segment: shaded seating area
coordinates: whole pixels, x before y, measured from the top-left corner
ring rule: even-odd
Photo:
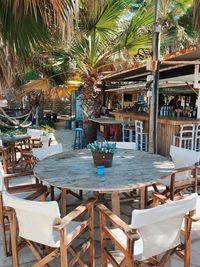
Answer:
[[[194,151],[177,147],[172,147],[170,152],[175,165],[178,169],[174,169],[171,161],[163,157],[136,150],[136,142],[116,142],[117,152],[114,156],[112,168],[106,168],[103,176],[98,175],[92,161],[91,152],[84,149],[72,151],[71,146],[69,151],[63,151],[64,146],[60,144],[40,147],[41,148],[32,148],[33,156],[37,159],[37,163],[34,167],[34,172],[39,180],[38,186],[44,185],[45,190],[43,195],[37,195],[36,199],[26,195],[29,202],[21,202],[21,198],[19,208],[21,214],[26,204],[35,215],[39,212],[39,208],[34,208],[41,204],[40,199],[44,201],[44,209],[42,213],[45,217],[45,222],[49,212],[48,207],[51,207],[51,215],[60,218],[53,227],[53,236],[59,239],[55,232],[60,231],[66,232],[66,249],[64,254],[61,246],[55,247],[40,240],[32,229],[27,231],[27,235],[23,236],[14,228],[15,224],[22,224],[17,215],[17,211],[13,212],[18,209],[13,203],[18,206],[19,194],[9,195],[15,191],[8,191],[7,196],[10,202],[2,204],[2,214],[4,214],[7,250],[11,256],[11,250],[15,251],[11,258],[19,267],[23,255],[34,253],[37,257],[32,259],[32,263],[41,266],[49,262],[52,266],[61,266],[60,255],[64,255],[65,264],[92,266],[116,266],[132,264],[127,251],[131,249],[132,242],[137,250],[136,254],[140,256],[143,237],[140,233],[140,225],[130,227],[130,220],[141,218],[141,222],[146,223],[145,227],[148,233],[152,230],[148,225],[153,221],[143,218],[147,213],[150,218],[155,218],[155,235],[150,235],[156,244],[160,239],[155,236],[160,233],[159,228],[162,219],[167,219],[164,214],[168,215],[172,222],[171,206],[163,214],[160,210],[165,210],[165,202],[174,203],[181,201],[193,196],[192,192],[197,192],[197,167],[193,165],[198,161],[198,153]],[[162,264],[167,267],[172,262],[172,267],[174,261],[178,261],[183,266],[185,260],[190,261],[190,251],[193,258],[194,249],[189,247],[185,257],[181,246],[178,242],[177,246],[164,250],[164,256],[160,263],[160,250],[157,257],[150,255],[150,262],[152,266]],[[191,217],[188,222],[192,223],[192,230],[179,236],[184,240],[184,234],[195,240],[199,235],[194,233],[198,228],[197,214]],[[134,190],[124,187],[119,192],[119,185],[116,190],[110,189],[126,180],[128,185],[132,182]],[[78,188],[83,189],[82,196],[84,200],[72,198],[70,192],[76,192]],[[146,264],[147,258],[143,258],[141,262],[137,256],[135,264],[126,266],[137,266],[137,264]],[[174,183],[174,195],[171,188],[174,173],[179,184]],[[117,240],[114,246],[115,241],[108,241],[107,226],[113,238]],[[92,194],[95,198],[90,205],[84,204]],[[10,235],[19,237],[11,243],[12,247],[9,246]],[[73,229],[69,227],[72,221],[80,222]],[[110,186],[107,191],[101,188],[107,181]],[[160,192],[155,193],[150,189],[155,184]],[[173,232],[178,233],[173,224],[167,223]],[[183,188],[182,179],[192,182]],[[99,229],[103,232],[102,228],[107,229],[103,234],[104,238],[99,237]],[[124,262],[120,250],[126,251]],[[65,230],[60,230],[65,224],[70,224]],[[44,172],[39,174],[38,167],[43,168]],[[50,176],[52,180],[44,179],[44,175]],[[42,223],[36,223],[41,226],[38,230],[43,231]],[[108,254],[102,249],[105,243]],[[191,211],[198,207],[196,201]],[[163,187],[158,185],[158,176]],[[74,135],[72,131],[71,136],[72,144]],[[38,243],[42,243],[45,247],[38,246]],[[98,187],[93,187],[98,180]],[[154,202],[147,201],[152,199],[154,194]],[[25,248],[27,243],[30,251]],[[186,168],[181,168],[183,162]],[[88,237],[92,243],[87,243]],[[83,209],[86,217],[82,216]],[[36,193],[31,190],[30,195]],[[148,240],[151,249],[152,243]],[[146,200],[146,193],[148,193],[148,199]],[[80,183],[76,188],[75,183]],[[104,221],[109,221],[105,226]],[[118,225],[110,227],[114,223]],[[84,257],[83,251],[87,252]],[[179,205],[186,208],[184,204]],[[115,180],[118,174],[119,179]],[[36,239],[33,239],[33,232]],[[120,168],[125,170],[120,172]],[[113,190],[112,194],[108,190]],[[127,235],[128,239],[123,237]],[[139,238],[136,242],[135,238]],[[168,184],[163,181],[168,181]]]

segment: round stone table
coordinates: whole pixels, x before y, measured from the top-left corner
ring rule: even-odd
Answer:
[[[93,163],[93,159],[90,151],[86,150],[72,151],[59,154],[49,157],[37,163],[34,173],[40,180],[53,186],[58,187],[66,191],[66,189],[75,190],[83,190],[102,193],[107,193],[111,194],[113,212],[119,215],[120,205],[120,200],[119,195],[123,192],[129,192],[135,189],[142,188],[155,182],[170,174],[174,168],[174,164],[166,158],[162,156],[139,151],[125,150],[118,149],[118,150],[113,159],[113,166],[110,168],[105,168],[105,175],[97,175],[96,168]],[[61,208],[62,214],[66,214],[66,199],[61,199]]]

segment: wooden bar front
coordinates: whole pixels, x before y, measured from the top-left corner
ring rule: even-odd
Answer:
[[[180,129],[180,125],[183,124],[199,123],[200,121],[200,120],[182,117],[181,118],[165,117],[159,117],[158,120],[157,126],[158,136],[157,140],[158,154],[165,156],[169,156],[170,147],[173,143],[173,137],[174,135],[178,135]],[[142,113],[128,112],[118,111],[114,112],[115,111],[109,113],[114,116],[116,120],[119,120],[123,121],[123,118],[129,118],[132,120],[138,120],[143,121],[144,128],[144,132],[148,132],[149,126],[149,114]]]

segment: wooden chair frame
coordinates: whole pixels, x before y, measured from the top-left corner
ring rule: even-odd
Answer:
[[[166,186],[166,188],[163,192],[159,192],[159,191],[155,184],[154,187],[155,191],[160,193],[168,198],[172,200],[174,200],[175,196],[182,194],[183,190],[190,188],[193,188],[192,192],[195,193],[197,192],[197,180],[198,170],[200,166],[189,166],[191,167],[186,167],[177,169],[175,170],[171,173],[170,182],[170,186]],[[178,174],[186,171],[191,171],[191,173],[192,177],[185,179],[177,181],[176,178],[176,174]]]
[[[12,254],[11,241],[10,243],[11,239],[10,235],[7,239],[7,233],[11,235],[11,227],[9,222],[10,220],[10,216],[12,216],[10,212],[10,210],[3,206],[2,192],[0,190],[0,226],[2,234],[2,239],[4,251],[5,256],[11,256]],[[40,184],[33,184],[31,188],[31,184],[28,189],[24,186],[17,186],[12,188],[9,192],[9,193],[13,194],[15,193],[30,192],[30,196],[29,194],[25,199],[29,200],[33,200],[39,197],[40,197],[41,201],[45,201],[46,197],[47,187]]]
[[[51,248],[47,249],[47,253],[43,256],[40,250],[35,243],[25,239],[20,238],[20,243],[18,243],[17,238],[17,233],[16,229],[17,221],[14,209],[7,208],[10,213],[9,216],[9,220],[11,231],[11,243],[13,254],[13,267],[19,267],[18,250],[24,243],[27,245],[38,261],[32,267],[39,267],[44,266],[50,262],[55,258],[59,256],[60,258],[60,267],[69,267],[73,266],[77,263],[81,266],[95,267],[94,246],[94,204],[96,200],[93,198],[87,201],[79,206],[63,218],[57,218],[55,225],[53,226],[54,230],[60,232],[60,248]],[[79,226],[68,236],[66,231],[66,227],[68,223],[80,216],[84,216],[84,213],[88,215],[88,218],[81,222],[81,225]],[[78,251],[72,246],[72,242],[80,235],[87,230],[89,231],[89,240],[81,246],[80,250]],[[80,257],[84,254],[89,249],[89,265],[86,265]],[[68,251],[73,258],[69,262],[68,255]]]
[[[100,221],[100,235],[101,249],[102,267],[108,266],[108,262],[112,264],[112,266],[117,267],[123,267],[128,266],[126,267],[146,266],[148,263],[158,267],[163,267],[166,263],[171,255],[175,253],[182,259],[184,260],[184,267],[190,267],[190,258],[191,236],[191,228],[193,211],[185,217],[184,246],[184,251],[179,245],[177,248],[171,249],[164,254],[160,260],[157,259],[157,257],[151,257],[148,261],[142,262],[135,262],[133,253],[134,249],[134,243],[140,238],[137,233],[137,229],[133,229],[108,209],[102,204],[98,204],[97,207],[99,211]],[[114,245],[117,248],[121,251],[124,257],[119,264],[112,254],[108,249],[106,245],[109,239]],[[120,228],[126,236],[127,240],[127,244],[125,247],[120,241],[116,239],[115,235],[110,231],[110,227]],[[109,228],[107,225],[109,222]]]
[[[15,166],[15,158],[13,152],[13,148],[10,146],[4,146],[3,144],[2,149],[2,161],[4,172],[7,173],[11,168],[12,172],[14,172]]]

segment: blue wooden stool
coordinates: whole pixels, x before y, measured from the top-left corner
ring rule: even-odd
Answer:
[[[81,128],[75,128],[75,136],[73,148],[74,150],[77,149],[81,149],[86,147],[86,138],[85,129]]]

